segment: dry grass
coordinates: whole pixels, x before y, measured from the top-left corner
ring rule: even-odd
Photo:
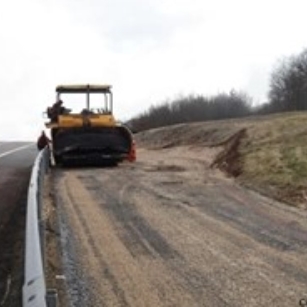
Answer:
[[[246,137],[242,140],[240,148],[240,154],[243,164],[242,175],[241,180],[250,186],[254,186],[262,191],[271,194],[276,198],[300,206],[305,207],[306,200],[305,193],[307,186],[307,113],[294,113],[292,114],[287,114],[272,118],[267,117],[260,122],[254,122],[247,130]]]

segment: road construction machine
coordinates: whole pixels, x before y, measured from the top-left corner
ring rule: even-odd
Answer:
[[[56,103],[51,107],[47,108],[47,114],[50,120],[45,126],[51,130],[52,151],[55,163],[59,165],[91,165],[95,164],[116,165],[124,160],[135,161],[136,157],[135,152],[135,145],[131,131],[124,125],[115,120],[113,113],[113,97],[110,85],[91,85],[60,85],[56,87]],[[79,94],[77,95],[70,95],[76,99],[85,98],[86,106],[78,112],[73,111],[63,106],[62,95],[66,94]],[[100,106],[95,108],[91,107],[91,98],[98,95],[101,99],[99,100]]]

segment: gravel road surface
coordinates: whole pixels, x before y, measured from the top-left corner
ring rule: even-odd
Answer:
[[[234,306],[299,306],[299,300],[307,297],[307,212],[281,204],[241,187],[217,170],[210,169],[209,165],[216,154],[216,149],[184,147],[159,150],[139,150],[136,164],[123,164],[116,168],[102,168],[56,169],[53,174],[54,198],[59,216],[65,276],[69,292],[70,306],[206,306],[211,307]]]
[[[0,306],[9,306],[16,307],[21,306],[21,299],[23,279],[24,243],[25,217],[27,192],[31,169],[33,163],[37,152],[33,143],[17,142],[0,142],[0,251]]]

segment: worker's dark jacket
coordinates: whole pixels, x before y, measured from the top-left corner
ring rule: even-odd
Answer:
[[[42,135],[38,138],[37,142],[37,146],[38,150],[42,150],[46,145],[47,147],[49,143],[49,139],[44,135]]]

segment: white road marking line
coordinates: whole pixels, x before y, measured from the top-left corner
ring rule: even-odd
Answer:
[[[0,158],[1,158],[8,155],[12,154],[18,151],[20,151],[29,147],[33,146],[33,144],[28,145],[30,144],[26,145],[25,145],[14,149],[1,154],[0,153]]]

